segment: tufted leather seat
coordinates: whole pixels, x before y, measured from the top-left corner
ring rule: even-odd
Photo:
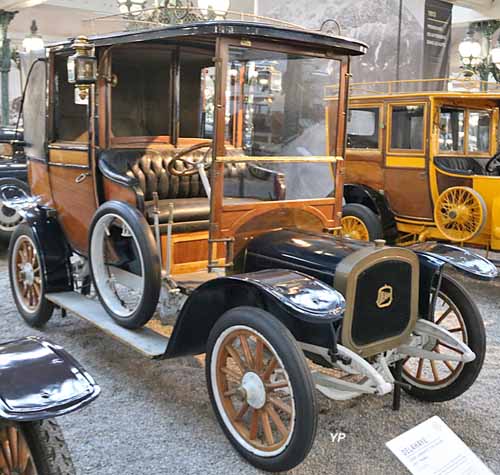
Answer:
[[[199,175],[183,176],[173,176],[168,171],[168,166],[177,149],[171,148],[163,151],[138,149],[115,149],[102,152],[99,158],[99,170],[108,178],[122,185],[135,188],[143,203],[143,211],[151,225],[154,221],[154,193],[158,193],[159,203],[159,223],[162,232],[166,230],[169,217],[169,204],[173,203],[173,232],[190,232],[208,229],[210,208],[209,201]],[[277,172],[248,166],[244,163],[228,163],[225,167],[225,177],[238,178],[230,182],[239,190],[230,190],[234,196],[246,196],[241,193],[245,184],[257,181],[269,188],[270,199],[284,199],[283,176]],[[183,157],[195,163],[203,159],[206,149],[201,149]],[[248,202],[252,198],[229,198],[234,202]],[[181,172],[184,165],[179,161],[176,166]],[[242,151],[231,151],[239,155]]]
[[[435,157],[435,163],[437,167],[445,171],[458,174],[471,175],[484,175],[485,172],[482,166],[472,157]]]

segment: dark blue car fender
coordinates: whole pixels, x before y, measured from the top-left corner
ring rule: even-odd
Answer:
[[[334,349],[336,344],[336,337],[331,324],[342,321],[345,305],[344,297],[331,287],[317,279],[295,271],[275,269],[218,278],[208,281],[194,291],[183,306],[165,354],[166,358],[188,355],[200,354],[206,352],[206,344],[211,330],[218,318],[231,308],[242,306],[258,307],[269,312],[282,321],[297,339],[304,342]]]
[[[0,418],[18,421],[32,421],[50,418],[72,412],[87,405],[95,399],[100,393],[100,388],[82,366],[61,347],[35,336],[23,339],[9,342],[0,345]]]

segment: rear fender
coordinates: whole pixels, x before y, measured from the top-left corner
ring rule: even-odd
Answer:
[[[93,379],[76,360],[71,357],[63,348],[37,337],[31,337],[6,343],[0,345],[0,418],[19,421],[30,421],[46,419],[72,412],[87,405],[99,395],[100,389]]]
[[[205,353],[209,334],[217,319],[229,309],[241,306],[250,306],[260,308],[271,313],[285,324],[297,340],[332,349],[336,349],[336,336],[331,327],[342,320],[346,302],[341,294],[321,281],[295,271],[273,269],[219,278],[208,281],[193,292],[183,307],[177,321],[165,355],[166,358]]]
[[[450,265],[464,273],[474,278],[482,280],[491,280],[497,277],[498,271],[494,264],[487,259],[477,254],[466,249],[451,245],[434,242],[425,242],[410,246],[410,249],[420,256],[426,256],[442,263]]]
[[[71,250],[56,216],[55,210],[42,207],[37,207],[28,210],[25,215],[26,222],[31,226],[39,247],[42,251],[41,259],[45,277],[46,287],[46,292],[56,292],[73,290],[73,282],[70,262]]]

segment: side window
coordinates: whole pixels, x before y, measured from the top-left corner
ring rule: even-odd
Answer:
[[[57,141],[76,142],[86,142],[88,139],[88,127],[87,108],[85,104],[76,104],[75,88],[72,84],[68,83],[67,76],[67,56],[56,56],[55,61],[54,83],[53,98],[53,140]]]
[[[490,147],[490,122],[491,120],[489,111],[469,111],[468,130],[468,152],[488,152]]]
[[[214,121],[215,73],[215,68],[213,65],[213,52],[208,53],[195,53],[181,50],[180,55],[180,125],[179,136],[185,138],[213,138]]]
[[[117,83],[111,90],[112,113],[111,124],[112,133],[116,137],[135,137],[170,136],[171,126],[170,112],[171,108],[170,78],[171,66],[171,51],[167,49],[151,48],[142,51],[121,48],[113,51],[112,56],[112,73],[116,75]]]
[[[391,140],[390,145],[392,149],[423,151],[424,133],[424,105],[410,105],[398,106],[394,105],[390,107],[391,111]]]
[[[443,107],[440,109],[439,130],[439,150],[442,152],[459,152],[463,153],[464,149],[464,135],[465,113],[464,109],[449,107]]]
[[[373,108],[360,108],[350,109],[348,113],[347,134],[347,148],[364,149],[379,149],[379,108]]]

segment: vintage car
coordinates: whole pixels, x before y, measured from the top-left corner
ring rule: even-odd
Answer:
[[[11,287],[19,312],[28,324],[39,328],[51,318],[55,307],[74,313],[153,359],[205,354],[207,386],[214,411],[227,438],[250,463],[269,471],[288,470],[303,461],[312,446],[317,426],[316,387],[329,398],[343,400],[366,394],[382,396],[394,390],[396,407],[402,387],[418,399],[441,402],[462,395],[476,380],[486,355],[483,320],[467,291],[442,271],[447,263],[486,281],[497,275],[490,262],[465,250],[450,248],[410,250],[338,237],[342,209],[344,141],[350,58],[366,52],[366,44],[326,33],[265,22],[214,20],[78,38],[51,46],[32,66],[32,80],[27,86],[25,129],[32,200],[11,202],[26,218],[11,239],[9,262]],[[322,90],[333,81],[339,85],[337,108],[325,118]]]
[[[23,131],[12,127],[0,127],[0,240],[9,240],[16,225],[22,221],[22,217],[13,209],[4,205],[4,201],[8,201],[18,198],[25,198],[30,194],[27,182],[27,166],[24,151]]]
[[[438,240],[477,246],[487,250],[500,250],[500,158],[497,147],[500,89],[491,85],[488,92],[475,89],[479,83],[468,80],[433,80],[352,84],[348,115],[345,188],[344,231],[347,235],[360,239],[374,239],[383,237],[401,244]],[[335,95],[328,103],[334,108]],[[448,85],[455,88],[448,92]]]
[[[37,337],[30,337],[0,344],[0,473],[6,475],[76,475],[72,460],[59,425],[54,418],[77,410],[86,406],[96,399],[100,392],[100,388],[82,366],[76,361],[61,347]]]

